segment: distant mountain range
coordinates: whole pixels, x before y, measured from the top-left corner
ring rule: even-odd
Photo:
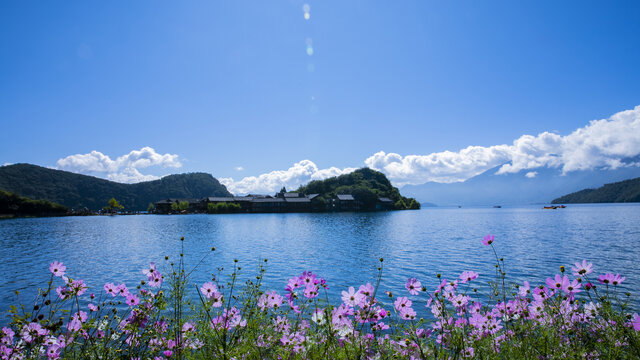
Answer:
[[[414,197],[421,202],[431,202],[440,206],[461,205],[465,206],[518,205],[548,203],[552,200],[566,194],[586,188],[595,188],[607,183],[615,182],[640,176],[640,167],[627,167],[610,170],[573,171],[563,176],[560,169],[544,168],[533,169],[512,174],[497,175],[498,166],[463,182],[446,184],[430,182],[420,185],[407,185],[400,189],[407,196]],[[535,176],[531,177],[524,176],[529,172],[535,172]]]
[[[123,184],[85,175],[51,169],[29,164],[16,164],[0,167],[0,190],[8,191],[32,199],[43,199],[76,209],[86,207],[91,210],[100,210],[113,197],[128,210],[146,210],[149,204],[166,198],[199,198],[211,196],[232,196],[222,184],[210,174],[202,173],[192,173],[166,176],[158,180],[144,182],[133,184]]]
[[[610,203],[633,202],[640,202],[640,178],[632,179],[608,184],[596,189],[586,189],[563,196],[553,200],[552,203],[556,204],[567,203]]]

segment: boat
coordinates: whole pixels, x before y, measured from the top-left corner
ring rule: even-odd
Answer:
[[[500,208],[503,206],[499,205],[494,205],[493,208]]]
[[[544,206],[543,209],[556,209],[559,207],[557,206]]]

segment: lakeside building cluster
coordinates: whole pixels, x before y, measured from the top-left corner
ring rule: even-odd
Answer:
[[[354,211],[367,210],[376,210],[381,211],[394,209],[394,202],[388,197],[379,197],[373,209],[364,207],[362,203],[354,198],[351,194],[339,194],[327,200],[318,194],[306,194],[294,192],[280,192],[273,196],[252,194],[244,196],[220,197],[208,197],[197,199],[168,199],[155,202],[155,212],[161,214],[184,213],[205,213],[210,212],[211,205],[220,204],[233,206],[234,211],[227,212],[266,213],[311,212]],[[179,204],[188,202],[188,208],[177,210]]]

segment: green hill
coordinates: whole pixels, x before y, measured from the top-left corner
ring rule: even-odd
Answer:
[[[11,216],[59,216],[64,215],[68,212],[68,208],[64,206],[44,200],[34,200],[19,196],[15,194],[0,190],[0,216],[10,215]]]
[[[633,202],[640,202],[640,178],[635,178],[633,179],[607,184],[597,189],[586,189],[563,196],[553,200],[552,203],[556,204],[563,203],[610,203]]]
[[[324,199],[328,199],[338,194],[351,194],[366,207],[373,208],[379,197],[387,197],[393,201],[396,209],[419,209],[421,204],[414,199],[403,197],[399,192],[399,190],[393,186],[383,173],[367,168],[361,168],[351,173],[322,180],[313,181],[306,185],[299,188],[296,192],[302,192],[308,194],[319,194]]]
[[[76,209],[86,207],[92,210],[98,210],[105,206],[112,197],[116,198],[127,210],[146,210],[149,204],[162,199],[173,198],[199,198],[209,196],[232,196],[227,190],[225,186],[219,183],[211,174],[197,173],[170,175],[157,180],[132,184],[124,184],[84,175],[27,164],[17,164],[0,167],[0,189],[33,199],[43,199]]]

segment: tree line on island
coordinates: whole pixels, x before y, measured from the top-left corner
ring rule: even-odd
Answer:
[[[552,204],[575,203],[615,203],[640,202],[640,177],[623,181],[603,185],[602,187],[595,189],[586,189],[563,196],[553,200]]]

